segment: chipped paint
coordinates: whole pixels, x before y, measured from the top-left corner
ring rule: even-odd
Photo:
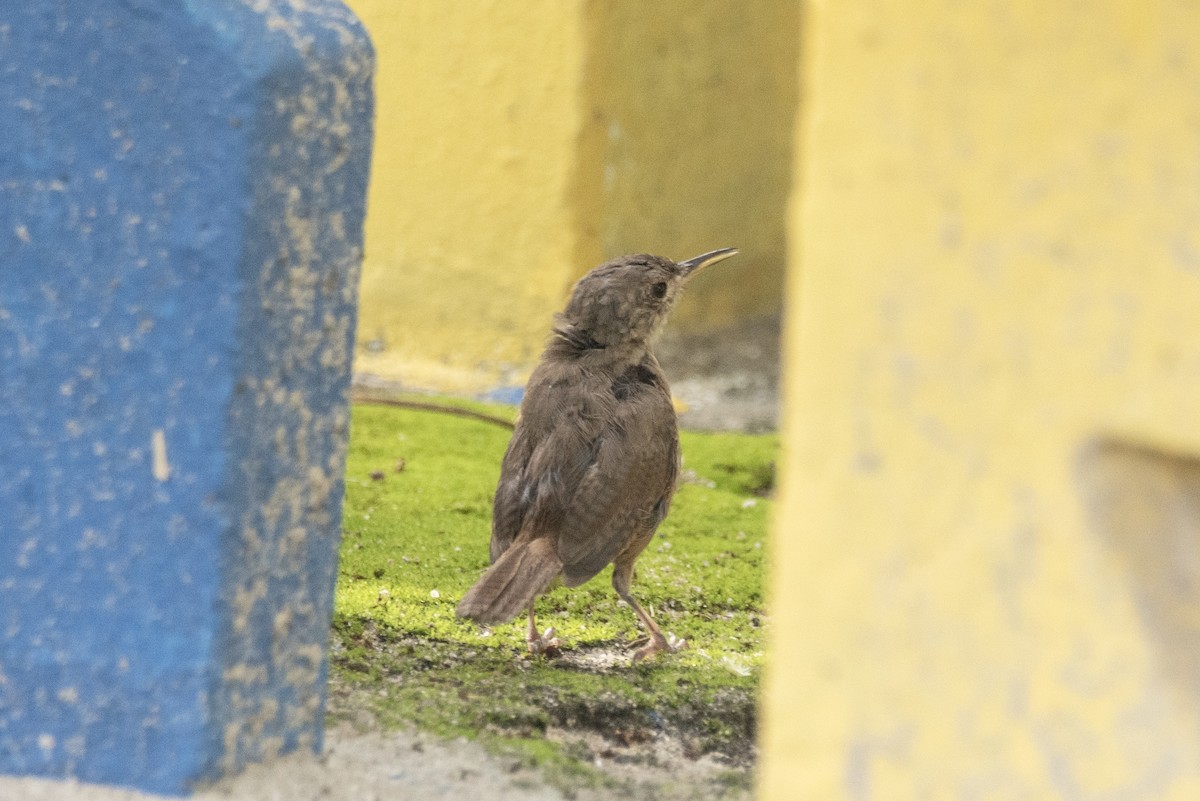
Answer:
[[[162,429],[155,429],[152,433],[152,474],[157,481],[164,482],[170,478],[171,471],[167,453],[165,434]]]
[[[244,532],[232,589],[232,623],[219,647],[232,659],[272,665],[270,685],[232,679],[213,696],[216,704],[227,704],[236,717],[224,728],[223,770],[297,746],[319,744],[325,669],[324,649],[331,603],[326,588],[332,584],[346,432],[345,379],[352,352],[355,294],[361,250],[361,217],[351,226],[343,209],[313,204],[316,198],[341,195],[334,189],[344,184],[347,146],[336,145],[356,133],[364,82],[370,73],[369,52],[349,49],[338,80],[328,80],[319,70],[288,77],[294,90],[279,97],[272,111],[301,144],[295,150],[265,148],[266,194],[259,190],[258,203],[275,211],[262,217],[271,244],[254,262],[262,266],[255,280],[261,302],[248,307],[240,325],[274,341],[278,360],[252,364],[244,379],[245,393],[236,397],[229,413],[246,439],[230,446],[247,446],[248,461],[273,465],[269,482],[252,473],[228,490],[246,499],[237,530]],[[297,47],[310,47],[311,25],[302,36],[294,25],[305,4],[292,2],[265,8],[269,29],[284,32]],[[347,29],[341,16],[322,16],[323,32],[342,42]],[[317,143],[327,143],[324,163],[314,160],[297,169],[296,152],[315,153]],[[308,573],[314,551],[327,554],[321,574]],[[339,254],[332,272],[329,254]]]

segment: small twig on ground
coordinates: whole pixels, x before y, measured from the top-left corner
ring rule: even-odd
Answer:
[[[352,392],[351,399],[353,403],[386,406],[445,414],[473,419],[489,423],[513,430],[515,426],[513,422],[504,418],[469,409],[446,404],[382,397],[366,394],[357,390]]]

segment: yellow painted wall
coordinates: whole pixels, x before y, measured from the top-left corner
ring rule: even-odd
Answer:
[[[1200,398],[1200,7],[1188,2],[1026,0],[1004,3],[811,1],[805,9],[797,187],[791,222],[795,272],[790,285],[783,471],[773,553],[771,666],[765,683],[763,799],[1200,798]]]
[[[697,279],[676,315],[676,325],[709,328],[780,311],[785,251],[785,219],[796,95],[797,0],[773,0],[741,7],[713,0],[656,3],[545,0],[517,3],[414,0],[348,0],[372,34],[377,53],[377,123],[368,210],[356,370],[426,388],[465,392],[523,382],[573,281],[604,259],[627,252],[650,251],[681,259],[727,244],[742,248],[739,259]]]
[[[571,192],[582,109],[578,102],[583,73],[583,3],[559,0],[513,3],[400,2],[396,0],[349,0],[349,4],[367,26],[377,50],[377,97],[376,142],[369,193],[356,370],[403,380],[406,385],[447,390],[473,390],[514,380],[539,353],[553,313],[573,278],[572,259],[579,249]]]
[[[585,98],[592,112],[586,119],[581,152],[580,225],[604,259],[644,249],[681,259],[722,246],[740,247],[739,257],[699,276],[674,312],[671,323],[682,329],[712,329],[780,311],[786,254],[786,206],[791,184],[794,119],[796,110],[799,0],[770,0],[732,5],[726,0],[610,0],[587,4]],[[574,261],[575,274],[582,275],[595,261],[596,252],[586,252]]]

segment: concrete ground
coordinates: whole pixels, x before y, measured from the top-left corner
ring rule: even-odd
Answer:
[[[344,727],[329,731],[324,754],[318,757],[311,754],[293,754],[267,766],[254,766],[238,776],[195,794],[196,801],[378,801],[407,797],[416,790],[423,799],[450,801],[477,801],[484,798],[499,801],[560,801],[564,796],[527,771],[512,771],[502,760],[488,755],[477,744],[465,742],[442,742],[413,733],[359,734]],[[25,778],[0,778],[0,801],[158,801],[160,797],[117,788]]]
[[[386,801],[418,797],[426,801],[596,801],[615,798],[678,801],[695,798],[750,799],[750,788],[714,786],[706,775],[719,767],[695,763],[672,775],[622,771],[619,765],[610,766],[615,776],[626,783],[622,788],[584,788],[565,790],[550,785],[535,771],[511,760],[487,753],[480,745],[464,740],[444,741],[414,732],[358,733],[345,726],[330,730],[323,755],[293,754],[269,765],[252,767],[238,776],[195,793],[194,801]],[[39,779],[0,777],[0,801],[161,801],[161,797],[113,787]]]
[[[780,372],[780,319],[776,316],[753,321],[731,328],[705,333],[682,336],[668,328],[655,350],[670,383],[673,395],[684,407],[679,416],[681,426],[695,430],[715,430],[754,433],[773,430],[777,427]]]

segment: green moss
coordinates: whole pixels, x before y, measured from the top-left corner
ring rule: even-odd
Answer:
[[[384,725],[414,725],[440,735],[478,737],[501,751],[519,748],[526,757],[580,781],[595,772],[544,739],[550,726],[591,729],[618,739],[636,731],[670,730],[686,737],[696,751],[720,750],[736,759],[752,749],[756,693],[762,657],[763,552],[776,445],[775,436],[683,433],[685,477],[669,516],[639,561],[633,590],[665,629],[689,640],[690,649],[632,667],[627,644],[641,634],[632,611],[616,600],[607,571],[579,589],[553,588],[537,605],[540,624],[555,627],[564,649],[561,659],[531,658],[525,651],[522,619],[487,632],[454,616],[455,603],[488,565],[491,500],[509,430],[481,421],[423,411],[356,405],[348,460],[344,534],[336,598],[333,670],[335,715],[346,712],[336,701],[368,706]],[[512,418],[512,408],[456,403]]]

